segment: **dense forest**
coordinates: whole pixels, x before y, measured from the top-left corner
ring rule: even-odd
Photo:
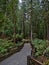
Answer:
[[[22,0],[21,4],[18,0],[7,0],[3,1],[5,0],[0,0],[0,38],[11,38],[9,39],[14,38],[16,38],[14,37],[18,34],[19,35],[23,34],[23,38],[30,37],[31,31],[32,33],[33,38],[34,36],[39,38],[43,39],[47,38],[48,28],[49,28],[48,24],[49,18],[49,1],[47,0],[42,0],[40,3],[40,0],[32,0],[34,1],[28,0],[30,1],[26,0]]]
[[[31,45],[32,44],[35,46],[37,53],[35,53],[35,57],[37,55],[38,56],[42,54],[45,49],[45,45],[46,45],[49,39],[49,0],[0,0],[0,56],[1,56],[9,51],[7,51],[10,47],[10,49],[16,47],[21,47],[19,46],[23,45],[24,38],[25,40],[28,39],[31,41]],[[41,48],[39,47],[39,43],[41,43]],[[39,52],[41,49],[42,47],[42,51],[40,52]],[[33,44],[34,42],[36,44]],[[37,49],[40,48],[39,50]],[[42,46],[43,44],[43,48]],[[46,47],[47,49],[47,46]]]

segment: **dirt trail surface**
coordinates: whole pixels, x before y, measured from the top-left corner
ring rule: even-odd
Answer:
[[[1,62],[0,61],[0,65],[27,65],[27,56],[31,54],[31,47],[29,43],[25,43],[27,44],[24,44],[24,46],[20,52],[14,54],[8,58]]]

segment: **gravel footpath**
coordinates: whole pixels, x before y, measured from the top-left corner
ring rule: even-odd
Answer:
[[[27,65],[27,56],[31,54],[31,47],[29,43],[28,43],[24,44],[24,45],[23,49],[19,52],[14,54],[8,58],[1,62],[0,61],[0,65]]]

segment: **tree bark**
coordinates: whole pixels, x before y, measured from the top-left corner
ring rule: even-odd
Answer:
[[[13,18],[14,28],[14,44],[16,41],[16,15],[15,11],[16,9],[14,0],[12,2],[13,7],[12,5],[12,14]]]
[[[31,27],[31,44],[32,42],[32,0],[31,1],[31,19],[30,17],[31,25],[30,24]]]

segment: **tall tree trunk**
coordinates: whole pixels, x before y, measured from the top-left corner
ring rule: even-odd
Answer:
[[[49,24],[47,22],[47,38],[49,41]]]
[[[22,24],[22,28],[23,38],[25,38],[25,24],[23,20]]]
[[[31,44],[32,42],[32,0],[31,1],[31,19],[30,17],[31,25]]]
[[[14,44],[16,41],[16,22],[14,18]]]
[[[47,39],[47,23],[45,21],[44,28],[44,39]]]
[[[23,38],[25,38],[25,14],[23,14],[23,16],[22,27]],[[24,11],[24,13],[25,13],[25,12]]]
[[[5,4],[3,4],[4,9],[5,7],[4,12],[4,19],[3,23],[4,21],[3,25],[4,23],[3,28],[3,32],[2,37],[4,40],[5,36],[5,33],[4,35],[5,29],[6,18],[7,14],[6,16],[7,10],[6,6],[7,8],[7,1],[5,0]]]
[[[15,4],[16,4],[14,0],[12,2],[13,7],[12,5],[12,12],[13,16],[12,14],[13,18],[14,28],[14,44],[16,41],[16,11],[15,13],[16,8]]]

